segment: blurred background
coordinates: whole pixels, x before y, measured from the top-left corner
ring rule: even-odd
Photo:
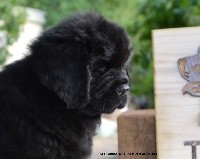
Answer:
[[[200,25],[200,0],[39,0],[0,0],[0,65],[1,67],[23,57],[26,54],[28,54],[27,45],[29,43],[44,30],[45,30],[75,12],[94,11],[100,13],[108,19],[119,24],[120,25],[125,28],[129,35],[133,44],[133,50],[134,54],[130,70],[131,87],[128,109],[143,109],[154,108],[153,77],[153,64],[152,55],[151,30],[156,29],[184,27],[196,26]],[[103,157],[98,154],[101,152],[117,151],[116,118],[120,112],[115,112],[114,115],[108,116],[104,115],[102,127],[101,127],[97,136],[94,141],[94,154],[93,158],[108,158],[108,156]]]

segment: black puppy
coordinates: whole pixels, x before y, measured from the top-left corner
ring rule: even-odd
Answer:
[[[130,43],[124,30],[120,27],[106,20],[102,16],[93,13],[77,14],[62,22],[58,25],[45,32],[29,46],[31,54],[22,60],[7,66],[0,74],[0,159],[85,159],[91,154],[92,138],[94,136],[96,128],[100,123],[100,117],[102,113],[111,113],[117,108],[123,108],[127,99],[127,91],[129,90],[128,67],[130,60]]]

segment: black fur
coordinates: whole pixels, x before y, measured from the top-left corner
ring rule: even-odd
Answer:
[[[123,108],[127,99],[127,95],[121,96],[116,93],[116,89],[120,84],[129,83],[127,71],[130,58],[130,43],[124,30],[120,27],[106,20],[100,15],[92,13],[77,14],[62,22],[58,25],[45,32],[30,45],[31,54],[23,59],[5,67],[5,68],[0,74],[0,159],[85,159],[91,154],[92,138],[95,134],[96,127],[100,124],[100,117],[102,113],[111,113],[117,108]]]

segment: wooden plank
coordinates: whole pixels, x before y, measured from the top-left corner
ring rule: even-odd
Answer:
[[[200,159],[200,144],[199,146],[200,138],[200,97],[194,97],[188,94],[184,95],[182,91],[183,87],[187,84],[187,81],[181,77],[178,68],[178,60],[184,57],[191,56],[196,54],[200,45],[200,27],[192,27],[190,28],[167,29],[159,30],[154,30],[153,33],[154,70],[155,74],[154,80],[155,94],[156,122],[157,132],[157,147],[158,159]]]
[[[155,120],[155,111],[153,110],[134,110],[136,111],[131,111],[123,113],[118,118],[118,143],[119,153],[122,153],[122,155],[119,155],[119,159],[156,159],[156,147]],[[132,153],[130,154],[127,153]]]

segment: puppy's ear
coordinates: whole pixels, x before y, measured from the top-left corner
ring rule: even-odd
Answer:
[[[36,73],[39,77],[42,84],[49,89],[58,95],[66,104],[69,109],[74,108],[79,108],[83,107],[88,103],[89,99],[90,75],[90,71],[88,65],[89,60],[86,48],[82,44],[75,42],[54,40],[56,41],[45,41],[40,39],[34,42],[31,47],[32,55],[35,57],[33,66]]]

